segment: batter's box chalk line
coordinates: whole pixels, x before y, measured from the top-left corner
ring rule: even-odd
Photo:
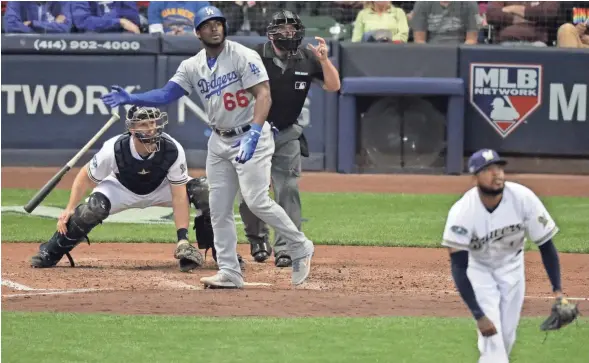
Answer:
[[[65,294],[84,293],[91,292],[113,290],[111,289],[88,288],[66,289],[47,289],[33,288],[16,282],[8,279],[2,278],[1,284],[9,288],[19,291],[25,291],[25,293],[9,294],[5,294],[1,296],[7,298],[22,297],[40,295],[60,295]]]

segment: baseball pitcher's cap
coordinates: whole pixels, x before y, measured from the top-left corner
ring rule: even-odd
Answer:
[[[489,165],[493,164],[506,165],[507,161],[501,158],[498,153],[494,150],[490,149],[481,149],[476,152],[469,158],[468,165],[468,169],[471,174],[476,174],[484,168]]]

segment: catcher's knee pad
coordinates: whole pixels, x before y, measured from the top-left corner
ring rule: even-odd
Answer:
[[[66,225],[67,229],[66,235],[62,235],[58,232],[54,233],[50,240],[40,245],[39,253],[31,258],[31,263],[33,267],[51,267],[56,265],[61,259],[66,254],[72,267],[75,266],[73,259],[68,253],[84,239],[88,240],[87,235],[93,228],[107,218],[111,207],[111,203],[105,195],[101,193],[94,193],[90,195],[87,203],[81,204],[75,209],[73,214],[68,221]]]
[[[87,203],[80,204],[75,210],[73,215],[70,218],[67,224],[67,236],[69,239],[76,240],[83,238],[85,238],[90,231],[108,217],[111,207],[110,201],[103,193],[95,192],[89,196]]]
[[[191,179],[186,185],[187,193],[190,201],[194,206],[197,209],[201,210],[203,214],[209,215],[210,211],[209,204],[209,187],[208,182],[206,177],[202,177]]]

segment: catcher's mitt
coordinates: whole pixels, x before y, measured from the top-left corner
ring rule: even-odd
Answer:
[[[175,258],[179,260],[179,265],[180,271],[184,272],[188,272],[201,266],[204,264],[204,259],[202,255],[198,249],[193,246],[187,241],[180,241],[177,246],[174,255]]]
[[[540,327],[542,331],[557,330],[569,324],[575,320],[578,316],[579,312],[577,304],[570,303],[569,301],[561,297],[556,300],[557,301],[553,304],[551,313],[549,317],[542,323]]]

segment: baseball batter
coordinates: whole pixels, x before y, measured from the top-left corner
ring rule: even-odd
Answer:
[[[115,91],[103,97],[104,102],[112,107],[127,103],[146,105],[160,105],[169,103],[196,91],[203,104],[213,131],[208,143],[206,169],[210,190],[209,199],[215,247],[220,271],[216,275],[200,279],[207,286],[225,288],[242,288],[245,282],[236,255],[237,239],[233,208],[238,190],[253,213],[288,239],[289,252],[292,259],[292,283],[297,286],[306,280],[310,272],[311,258],[314,252],[314,245],[293,223],[283,209],[269,197],[271,159],[274,151],[273,135],[270,124],[265,121],[271,104],[271,99],[267,73],[259,55],[254,51],[235,42],[225,39],[227,34],[226,19],[217,7],[208,6],[199,10],[195,17],[195,32],[204,49],[192,57],[182,62],[176,73],[165,87],[140,94],[130,95],[118,86]]]
[[[509,355],[515,342],[525,292],[524,255],[523,251],[526,237],[538,246],[556,298],[562,298],[558,253],[551,239],[559,232],[556,224],[538,197],[528,187],[512,182],[506,182],[503,167],[506,163],[494,150],[484,149],[473,154],[468,162],[469,172],[473,174],[476,185],[450,208],[443,236],[443,245],[449,248],[453,278],[460,294],[476,319],[478,328],[478,348],[480,352],[479,362],[498,363],[509,362]]]
[[[152,206],[167,206],[173,208],[174,220],[177,230],[178,243],[174,256],[180,260],[180,267],[183,272],[203,265],[203,258],[199,251],[188,242],[189,210],[189,201],[201,206],[207,201],[199,198],[202,187],[199,179],[191,179],[187,173],[185,153],[183,147],[174,139],[163,131],[167,121],[167,114],[155,108],[139,107],[133,106],[129,110],[125,121],[127,132],[107,140],[89,163],[80,170],[73,184],[68,205],[58,219],[57,230],[48,242],[41,244],[38,254],[31,258],[31,266],[41,268],[54,267],[66,254],[73,268],[74,262],[69,252],[78,244],[85,239],[90,231],[109,216],[131,208],[146,208]],[[96,186],[84,203],[79,204],[86,192],[92,185]],[[212,230],[209,234],[205,229],[200,229],[200,237],[212,239]]]

